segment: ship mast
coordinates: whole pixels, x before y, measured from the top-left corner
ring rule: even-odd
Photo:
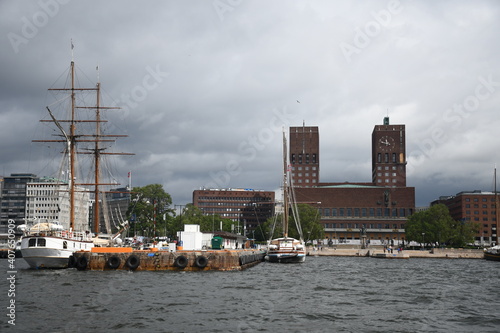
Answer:
[[[76,146],[75,125],[75,94],[74,65],[74,61],[71,61],[71,117],[70,128],[69,141],[70,139],[69,148],[70,169],[69,180],[69,185],[70,207],[70,230],[74,230],[75,226],[75,161],[75,150]]]
[[[495,164],[494,173],[494,186],[495,202],[496,222],[496,245],[499,245],[500,240],[499,229],[500,224],[499,215],[500,217],[499,210],[499,204],[497,188],[497,181],[496,166]]]
[[[70,227],[73,231],[75,227],[75,194],[77,185],[88,186],[94,186],[95,203],[94,216],[94,232],[99,233],[99,202],[100,190],[99,185],[118,185],[115,183],[100,183],[100,157],[105,154],[110,155],[135,155],[131,153],[106,153],[102,151],[107,148],[101,148],[99,142],[115,142],[115,138],[120,137],[127,137],[127,135],[101,135],[101,123],[107,121],[101,119],[100,110],[107,109],[119,109],[119,107],[104,107],[100,106],[100,83],[97,83],[96,88],[75,88],[75,72],[74,61],[71,61],[70,71],[71,81],[71,88],[49,89],[49,91],[71,91],[71,98],[70,119],[64,120],[57,120],[47,106],[47,109],[52,119],[50,120],[39,120],[42,122],[54,122],[66,140],[33,140],[33,142],[66,142],[69,158],[69,177],[68,181],[69,191],[69,211]],[[77,183],[75,171],[76,159],[76,154],[94,154],[94,183]],[[77,106],[75,96],[77,91],[96,91],[97,96],[96,105],[91,107]],[[77,134],[76,127],[76,123],[96,123],[95,134],[86,135],[84,134]],[[77,118],[76,113],[76,109],[96,109],[95,120],[82,120]],[[94,147],[85,151],[77,151],[76,148],[79,142],[94,143]],[[69,123],[69,134],[66,133],[60,123]]]
[[[283,208],[283,227],[284,237],[287,238],[288,236],[289,203],[288,192],[288,182],[287,175],[288,177],[287,154],[287,145],[285,132],[283,130],[283,164],[284,168],[283,172],[284,176],[283,181],[283,197],[284,201]]]
[[[119,107],[104,107],[100,105],[100,81],[96,85],[96,107],[77,107],[83,109],[95,109],[95,135],[83,135],[86,136],[90,136],[94,138],[93,140],[83,140],[87,142],[94,142],[94,148],[86,152],[81,151],[77,154],[90,154],[94,155],[94,183],[83,183],[78,185],[87,185],[94,186],[94,196],[93,225],[93,231],[97,234],[100,230],[100,201],[101,193],[99,185],[118,185],[111,183],[100,183],[100,160],[103,155],[135,155],[132,153],[120,153],[104,152],[105,148],[100,147],[100,142],[115,142],[114,138],[123,137],[127,137],[127,135],[103,135],[101,132],[101,123],[107,121],[101,119],[101,110],[120,109]],[[111,138],[109,139],[103,139],[105,138]],[[111,233],[111,230],[107,231]]]

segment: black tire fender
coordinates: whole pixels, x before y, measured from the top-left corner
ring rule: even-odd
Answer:
[[[200,256],[202,255],[196,257],[195,265],[200,268],[204,268],[206,267],[208,263],[208,259],[204,256]]]
[[[112,257],[108,258],[107,263],[106,261],[108,267],[112,269],[116,269],[120,266],[121,262],[121,260],[118,256],[114,255],[116,256],[110,256]]]
[[[137,269],[140,264],[140,259],[136,255],[132,255],[128,257],[125,264],[130,270],[134,270]]]
[[[174,262],[174,266],[175,266],[182,269],[185,268],[188,264],[188,260],[185,256],[181,255],[176,258]]]
[[[77,269],[80,270],[85,270],[87,268],[88,262],[87,258],[85,256],[81,256],[81,257],[77,259],[76,264]]]

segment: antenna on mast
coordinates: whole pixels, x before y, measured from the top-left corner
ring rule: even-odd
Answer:
[[[73,63],[74,59],[74,52],[73,54],[74,45],[72,39],[71,40],[71,60]]]

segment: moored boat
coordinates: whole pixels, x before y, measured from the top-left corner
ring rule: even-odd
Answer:
[[[485,249],[484,255],[484,259],[494,261],[500,261],[500,245],[498,245]]]
[[[59,132],[59,139],[53,140],[33,140],[33,142],[55,142],[62,143],[64,147],[64,154],[63,163],[60,168],[61,177],[66,180],[40,184],[40,188],[33,188],[33,206],[27,210],[27,221],[38,221],[29,225],[23,225],[18,227],[23,233],[20,247],[22,256],[32,268],[67,268],[72,254],[77,251],[90,251],[99,239],[93,237],[88,225],[89,219],[90,192],[85,186],[94,185],[94,234],[99,235],[99,198],[100,194],[99,185],[116,185],[116,183],[108,184],[101,183],[99,179],[100,171],[99,167],[101,155],[114,155],[118,153],[104,153],[106,148],[98,145],[102,142],[113,143],[116,137],[122,137],[126,135],[105,135],[101,133],[101,123],[106,122],[100,118],[100,110],[112,108],[100,106],[100,82],[90,88],[80,88],[75,86],[75,63],[71,61],[68,79],[69,87],[58,89],[48,89],[57,93],[65,93],[70,96],[57,100],[54,104],[63,105],[63,111],[66,115],[59,118],[47,107],[50,119],[40,121],[52,123]],[[94,154],[94,159],[90,168],[94,175],[93,182],[82,182],[77,171],[76,154]],[[91,129],[82,125],[89,123],[95,126]],[[92,116],[88,120],[89,109]],[[40,209],[42,201],[45,209]],[[94,92],[94,96],[88,92]]]
[[[31,268],[64,268],[68,267],[69,257],[76,251],[88,251],[94,246],[90,232],[72,232],[64,230],[59,223],[45,223],[39,222],[29,228],[25,229],[24,234],[21,240],[21,251],[23,259],[29,264]]]
[[[291,183],[290,168],[288,167],[287,148],[285,133],[283,133],[283,156],[284,168],[283,191],[283,211],[282,215],[283,237],[276,238],[269,241],[265,260],[269,262],[284,263],[301,263],[305,261],[306,255],[305,247],[298,213],[294,198],[293,187]],[[288,236],[289,216],[289,211],[292,212],[299,236],[299,240]]]

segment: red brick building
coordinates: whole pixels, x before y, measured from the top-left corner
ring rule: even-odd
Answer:
[[[293,183],[295,186],[308,187],[317,186],[319,182],[319,130],[317,126],[304,126],[300,127],[290,127],[289,134],[290,163],[293,171],[292,178]]]
[[[415,187],[406,187],[406,142],[405,125],[389,125],[389,117],[385,117],[382,125],[376,125],[372,133],[372,183],[358,183],[354,182],[340,183],[319,183],[315,186],[301,186],[299,182],[294,183],[298,203],[307,203],[318,209],[325,232],[326,237],[336,243],[345,242],[356,243],[360,238],[361,228],[365,228],[367,237],[372,243],[392,241],[396,243],[405,239],[404,228],[407,218],[415,211]],[[290,140],[290,156],[300,148],[292,145],[300,145],[304,142]],[[300,127],[290,127],[290,138],[300,132]],[[305,146],[319,147],[319,143],[305,141]],[[294,173],[299,172],[300,161],[292,170]],[[308,165],[303,158],[301,166]],[[319,141],[319,133],[314,138]],[[319,159],[317,168],[319,171]]]
[[[453,219],[459,221],[478,223],[480,227],[479,231],[475,238],[475,244],[481,246],[489,246],[494,244],[498,244],[497,221],[497,196],[492,192],[483,192],[479,190],[473,191],[466,191],[458,193],[453,196],[443,197],[431,203],[431,205],[442,203],[447,206]]]
[[[274,214],[275,195],[275,191],[264,191],[249,189],[205,189],[193,191],[193,205],[201,209],[204,215],[210,215],[215,214],[234,221],[240,230],[235,230],[241,234],[249,234],[249,232],[256,229],[260,223],[264,222]]]

